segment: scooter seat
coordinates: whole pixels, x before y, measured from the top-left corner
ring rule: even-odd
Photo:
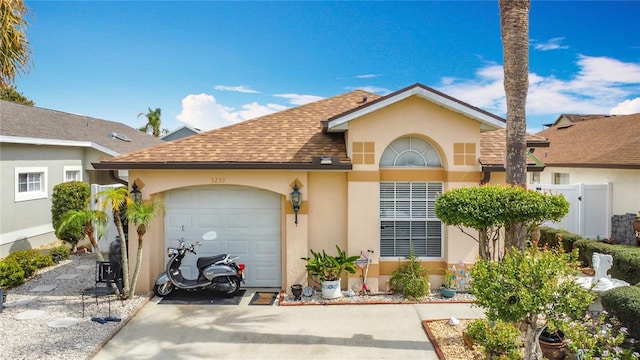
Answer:
[[[217,262],[222,260],[228,255],[226,254],[221,254],[209,257],[204,257],[198,258],[197,263],[197,268],[200,269],[216,263]]]

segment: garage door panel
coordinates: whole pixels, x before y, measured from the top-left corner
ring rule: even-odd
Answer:
[[[219,228],[221,225],[222,217],[218,214],[208,214],[204,213],[206,214],[199,214],[198,217],[198,227],[203,228]]]
[[[200,240],[204,245],[196,248],[197,256],[186,256],[182,266],[191,266],[191,271],[197,271],[193,265],[198,257],[216,255],[222,253],[230,253],[235,256],[240,256],[239,262],[246,264],[247,287],[281,287],[281,221],[280,194],[248,187],[230,186],[210,186],[168,191],[165,197],[166,228],[165,233],[167,246],[177,246],[177,239],[184,237],[187,244]],[[218,235],[215,240],[202,240],[202,234],[215,229]]]

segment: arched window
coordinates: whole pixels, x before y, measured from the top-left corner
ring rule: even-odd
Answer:
[[[426,141],[416,137],[409,136],[397,139],[388,146],[383,153],[380,162],[380,167],[441,167],[442,165],[439,154],[433,145]]]
[[[430,258],[441,258],[443,254],[443,247],[442,240],[443,226],[440,220],[435,216],[435,201],[442,192],[445,185],[441,182],[414,181],[410,182],[380,182],[380,256],[388,258],[404,258],[412,252],[415,256]],[[380,161],[380,167],[425,168],[442,166],[439,154],[433,145],[426,141],[416,137],[409,136],[394,140],[385,150]]]

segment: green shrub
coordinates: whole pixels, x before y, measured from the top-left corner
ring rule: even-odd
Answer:
[[[52,214],[52,223],[55,230],[56,228],[56,236],[60,239],[68,243],[74,248],[78,242],[85,237],[80,226],[76,228],[68,228],[63,232],[58,232],[57,230],[64,215],[70,210],[81,210],[86,208],[88,199],[90,195],[90,185],[80,181],[72,181],[59,184],[53,187],[51,214]]]
[[[423,268],[419,260],[411,251],[407,257],[408,263],[400,265],[398,269],[392,273],[390,281],[397,290],[402,290],[404,296],[410,300],[415,300],[423,298],[428,294],[430,289],[429,278],[427,270]]]
[[[500,358],[505,359],[521,359],[522,356],[519,351],[521,344],[519,338],[521,333],[513,324],[499,320],[495,322],[495,326],[491,327],[486,319],[477,319],[466,326],[466,336],[475,344],[481,347],[488,359]]]
[[[65,245],[61,245],[50,249],[50,254],[49,254],[53,261],[57,263],[68,258],[70,253],[70,249],[66,246]]]
[[[21,266],[15,259],[9,258],[4,259],[0,260],[0,288],[8,289],[22,284],[25,280],[25,276]]]
[[[53,260],[50,255],[47,255],[39,253],[32,261],[32,264],[38,269],[50,266],[52,266],[55,264]]]
[[[16,261],[24,272],[24,277],[27,278],[31,277],[38,268],[36,259],[40,254],[38,250],[32,249],[26,250],[19,250],[9,254],[6,259],[12,259]]]
[[[604,293],[601,300],[604,309],[611,315],[616,317],[620,323],[629,329],[629,338],[640,339],[640,286],[628,286],[615,288]],[[636,344],[640,349],[640,341]]]
[[[574,243],[578,240],[584,239],[582,237],[576,234],[571,233],[567,231],[553,228],[549,227],[540,227],[541,237],[538,246],[541,247],[547,246],[551,248],[559,248],[560,238],[565,253],[571,253],[574,247]]]

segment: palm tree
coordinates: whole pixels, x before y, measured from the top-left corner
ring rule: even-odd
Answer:
[[[9,87],[13,82],[17,74],[28,72],[30,64],[31,50],[26,35],[26,28],[28,24],[25,19],[28,9],[23,0],[1,0],[0,6],[0,88]]]
[[[148,107],[148,113],[144,114],[145,113],[139,113],[138,116],[144,115],[147,119],[147,124],[146,124],[138,130],[145,132],[149,132],[155,137],[159,137],[161,132],[161,109],[156,107],[155,111]]]
[[[86,209],[79,210],[70,210],[65,213],[56,231],[56,234],[66,231],[67,228],[75,229],[76,228],[82,228],[82,233],[88,237],[92,246],[93,250],[97,255],[98,261],[105,261],[98,247],[97,240],[94,233],[97,226],[99,230],[107,223],[107,215],[103,211]]]
[[[137,281],[141,267],[143,248],[143,239],[149,225],[152,222],[156,215],[158,210],[162,210],[163,204],[161,201],[153,200],[155,201],[144,201],[140,203],[133,202],[128,205],[127,210],[127,216],[129,223],[133,223],[136,227],[138,238],[138,244],[136,260],[136,264],[132,278],[131,285],[131,293],[135,292]]]
[[[121,210],[123,206],[127,206],[133,202],[129,196],[129,192],[127,187],[118,187],[116,188],[109,188],[94,195],[95,198],[100,198],[104,201],[100,202],[100,203],[104,210],[110,209],[113,213],[114,221],[116,225],[120,239],[122,262],[122,270],[123,286],[121,295],[123,299],[128,299],[130,295],[129,276],[129,267],[127,253],[127,243],[121,217]]]
[[[528,89],[529,33],[529,18],[530,0],[499,0],[504,62],[504,85],[507,105],[506,174],[507,183],[520,186],[526,186],[527,151],[526,146],[526,101]],[[524,252],[526,245],[526,230],[523,224],[508,224],[506,228],[505,247],[517,247]]]

